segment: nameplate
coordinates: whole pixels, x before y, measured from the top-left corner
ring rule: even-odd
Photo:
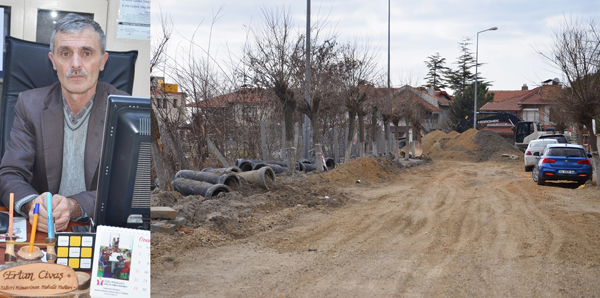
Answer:
[[[67,266],[55,264],[41,263],[30,263],[28,264],[13,266],[0,271],[0,292],[13,295],[34,296],[45,296],[66,293],[72,291],[77,290],[79,284],[77,276],[73,269]]]

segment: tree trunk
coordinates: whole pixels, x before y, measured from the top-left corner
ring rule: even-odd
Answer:
[[[338,128],[336,127],[333,128],[334,132],[334,160],[336,164],[339,164],[340,160],[340,156],[339,139],[339,135]]]
[[[598,150],[597,140],[597,136],[593,132],[593,127],[591,119],[586,124],[588,132],[588,143],[591,149],[592,157],[591,161],[593,166],[593,173],[595,176],[596,186],[600,186],[599,172],[600,168],[600,156]]]
[[[408,127],[409,127],[410,120],[411,119],[407,118],[405,120],[405,133],[406,137],[405,156],[405,160],[409,160],[409,155],[410,147],[412,142],[410,142],[409,135]]]
[[[288,171],[294,171],[295,169],[296,157],[295,153],[296,151],[293,144],[294,142],[294,132],[293,113],[295,110],[295,104],[290,101],[286,101],[283,106],[284,112],[285,134],[286,153],[287,157]]]
[[[164,155],[163,148],[162,144],[160,140],[160,132],[157,119],[154,114],[154,110],[151,110],[151,116],[152,138],[151,142],[152,160],[152,165],[156,174],[158,187],[163,190],[172,190],[171,181],[172,177],[174,177],[174,173],[170,175],[169,167]]]
[[[312,127],[313,135],[313,143],[315,147],[315,151],[316,149],[316,144],[321,144],[320,125],[317,116],[313,114],[313,116],[314,117],[310,118]]]
[[[322,173],[323,171],[323,156],[321,144],[317,143],[313,146],[315,146],[315,155],[316,161],[315,159],[316,171],[318,173]]]
[[[389,144],[390,146],[389,139],[389,133],[390,135],[389,126],[389,121],[385,121],[384,119],[384,140],[385,138],[384,147],[384,154],[387,155],[389,151]]]
[[[270,155],[267,148],[267,139],[266,135],[267,133],[266,129],[266,125],[264,121],[260,121],[260,129],[261,141],[261,145],[262,159],[266,161],[270,159],[269,157]]]
[[[358,143],[359,143],[357,156],[362,157],[364,156],[365,149],[365,145],[364,118],[364,113],[359,111],[358,115],[358,119],[359,133],[358,132],[359,138]]]
[[[377,148],[377,141],[378,137],[377,132],[378,134],[377,111],[378,113],[377,107],[374,107],[373,109],[371,121],[372,128],[371,126],[372,144],[372,154],[376,156],[378,155]]]
[[[348,112],[349,116],[348,133],[347,140],[347,144],[345,152],[345,162],[349,161],[351,157],[351,151],[354,135],[354,123],[356,115],[356,113],[350,111]]]

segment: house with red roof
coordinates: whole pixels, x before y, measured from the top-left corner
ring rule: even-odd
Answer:
[[[259,88],[243,86],[236,91],[214,97],[207,100],[188,102],[186,106],[189,115],[196,115],[202,110],[207,111],[214,115],[219,115],[225,119],[230,119],[240,125],[248,125],[252,123],[258,123],[273,116],[278,106],[278,101],[272,92]]]
[[[450,98],[441,93],[436,97],[436,93],[424,91],[408,85],[402,87],[397,89],[393,92],[393,97],[400,97],[407,96],[410,101],[418,105],[421,109],[422,113],[421,124],[424,130],[428,132],[436,129],[440,129],[447,116],[447,112],[445,113],[440,107],[449,107],[450,103]]]
[[[479,110],[483,112],[510,112],[518,115],[526,121],[536,121],[543,125],[551,125],[551,103],[558,95],[562,89],[562,85],[558,79],[543,81],[541,86],[529,90],[528,86],[524,84],[521,90],[490,90],[489,92],[494,93],[493,101],[486,104]]]

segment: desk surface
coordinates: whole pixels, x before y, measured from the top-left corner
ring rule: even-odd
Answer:
[[[31,225],[29,221],[27,221],[27,241],[16,245],[15,252],[18,248],[16,247],[20,247],[23,245],[28,245],[30,240],[31,230]],[[37,231],[36,233],[36,237],[35,242],[38,243],[44,243],[46,238],[47,238],[47,233],[45,233]],[[4,264],[4,256],[5,248],[4,244],[0,244],[0,258],[0,264]],[[72,231],[72,226],[83,225],[80,223],[74,222],[70,222],[66,231],[64,232],[68,232]],[[9,210],[4,206],[0,207],[0,212],[6,212]],[[45,247],[42,247],[42,250],[46,251]]]
[[[27,220],[27,234],[28,238],[26,242],[20,243],[15,246],[15,252],[23,245],[28,245],[30,239],[31,229],[31,224]],[[47,237],[47,233],[40,232],[36,232],[36,236],[35,243],[43,243]],[[0,244],[0,265],[4,263],[4,258],[5,248],[4,244]],[[74,222],[70,222],[66,231],[70,232],[72,227],[77,225],[81,225],[81,223]],[[7,212],[8,210],[6,207],[0,206],[0,212]],[[65,294],[65,297],[77,297],[69,294],[76,292],[70,292]],[[0,298],[11,297],[0,293]],[[91,275],[91,271],[83,271],[85,272]],[[40,248],[45,251],[46,250],[45,246]],[[89,295],[89,288],[87,292]]]

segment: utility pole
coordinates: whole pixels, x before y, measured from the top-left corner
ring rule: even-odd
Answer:
[[[388,0],[388,50],[387,77],[388,99],[391,103],[392,97],[391,90],[390,83],[391,85],[390,72],[390,19],[391,12],[390,14],[391,7],[390,2],[392,0]],[[387,130],[388,134],[387,138],[389,142],[390,143],[386,145],[391,152],[393,147],[392,145],[391,147],[392,141],[390,128],[390,124],[388,120],[387,126]]]
[[[479,33],[485,32],[488,31],[494,31],[498,29],[497,27],[493,27],[488,29],[477,32],[476,51],[476,62],[475,85],[474,106],[474,111],[473,128],[477,130],[477,94],[478,74],[478,43]]]
[[[305,99],[310,107],[311,102],[310,95],[310,59],[311,55],[310,48],[310,11],[311,4],[310,0],[307,0],[307,11],[306,34],[306,52],[305,61],[306,65],[305,76]],[[303,155],[305,159],[309,159],[309,148],[310,140],[309,121],[310,123],[309,117],[305,114],[303,127],[304,133],[304,146]]]

